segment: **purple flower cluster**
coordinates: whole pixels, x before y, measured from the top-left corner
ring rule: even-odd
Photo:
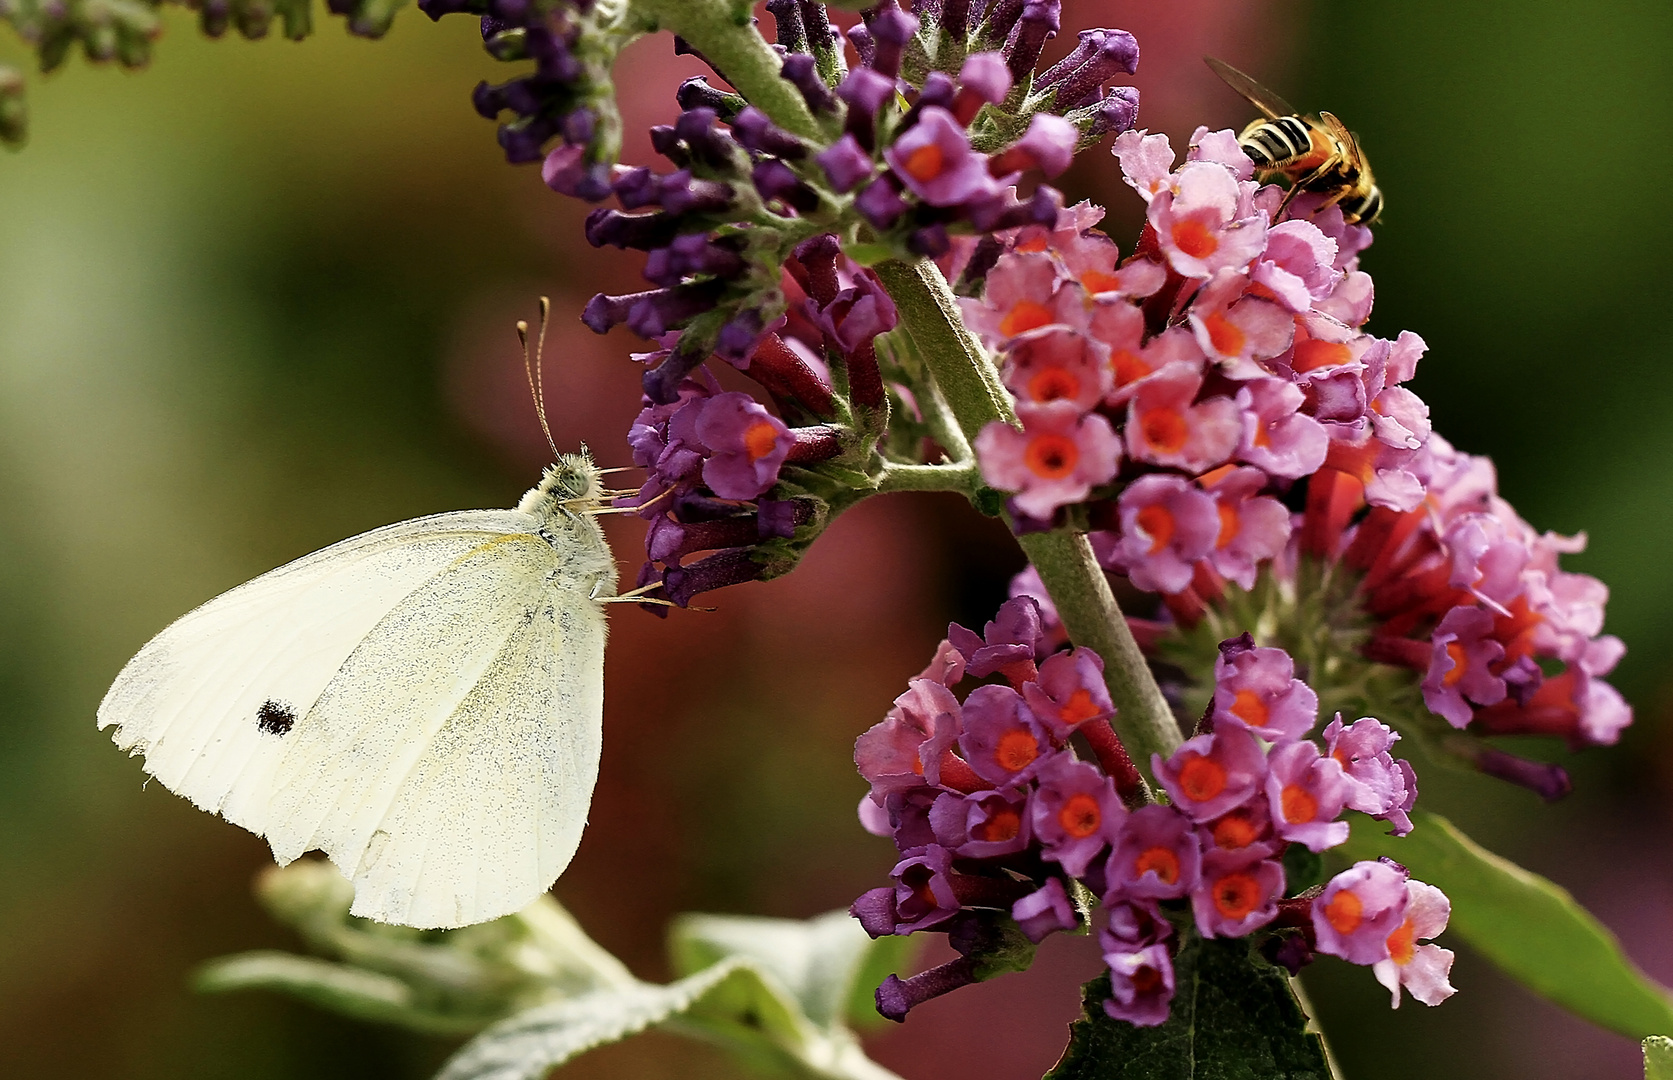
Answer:
[[[981,636],[954,624],[928,669],[913,680],[885,719],[858,738],[854,760],[871,787],[860,816],[869,830],[892,838],[901,854],[889,885],[861,896],[852,910],[872,936],[934,930],[957,933],[974,911],[1007,913],[1031,942],[1083,925],[1089,897],[1101,898],[1106,914],[1100,937],[1112,984],[1109,1015],[1143,1025],[1165,1021],[1174,989],[1173,954],[1185,929],[1207,937],[1240,937],[1270,927],[1281,933],[1286,961],[1296,968],[1317,950],[1363,964],[1389,964],[1394,980],[1438,1001],[1446,967],[1411,942],[1440,932],[1432,917],[1405,931],[1406,876],[1382,864],[1361,863],[1323,888],[1287,898],[1283,855],[1291,844],[1319,853],[1348,839],[1344,810],[1359,810],[1408,833],[1417,784],[1410,766],[1389,753],[1399,736],[1375,719],[1335,720],[1323,731],[1323,747],[1308,738],[1318,719],[1318,701],[1283,650],[1255,647],[1248,635],[1224,643],[1215,674],[1215,697],[1196,735],[1152,766],[1169,802],[1154,803],[1108,722],[1114,714],[1097,654],[1081,647],[1049,653],[1041,609],[1027,596],[1006,602]],[[897,1021],[916,1003],[981,977],[968,954],[932,973],[885,983],[878,996],[879,1010]],[[953,690],[963,679],[1004,678],[975,687],[961,701]],[[1083,738],[1093,760],[1080,760],[1070,741]]]
[[[991,423],[975,446],[986,482],[1008,493],[1018,528],[1043,527],[1073,504],[1085,504],[1093,546],[1105,568],[1164,598],[1169,623],[1150,626],[1147,639],[1196,624],[1234,588],[1248,592],[1263,571],[1290,584],[1306,558],[1343,566],[1361,577],[1352,601],[1374,628],[1351,646],[1364,659],[1421,672],[1421,699],[1450,725],[1483,734],[1557,734],[1576,747],[1614,742],[1633,714],[1603,678],[1625,651],[1618,638],[1601,634],[1606,589],[1597,579],[1560,570],[1558,557],[1584,542],[1534,531],[1498,494],[1490,461],[1457,452],[1430,429],[1427,406],[1406,387],[1426,346],[1414,333],[1383,340],[1363,330],[1372,306],[1372,280],[1357,264],[1371,234],[1310,194],[1295,198],[1280,222],[1281,189],[1257,184],[1232,132],[1198,129],[1179,167],[1164,136],[1126,131],[1114,144],[1127,182],[1147,201],[1147,224],[1135,254],[1122,262],[1114,244],[1093,229],[1103,212],[1085,204],[1061,210],[1053,227],[1026,226],[995,238],[980,296],[964,299],[966,322],[1000,353],[1022,427]],[[1555,798],[1569,787],[1562,769],[1523,761],[1483,743],[1459,743],[1475,766]],[[967,240],[944,260],[950,273],[983,260],[981,245]]]
[[[885,387],[873,342],[897,322],[893,303],[870,274],[839,255],[834,237],[822,236],[802,245],[787,263],[782,286],[788,298],[786,315],[764,333],[749,354],[732,364],[758,383],[777,415],[745,392],[723,390],[705,364],[689,365],[674,332],[665,333],[662,350],[635,355],[647,368],[647,392],[629,436],[634,462],[647,473],[640,491],[619,504],[636,508],[648,521],[647,558],[638,585],[662,584],[658,596],[685,607],[697,593],[775,574],[794,562],[792,546],[798,527],[822,524],[833,495],[807,469],[868,450],[887,411]],[[650,387],[677,375],[671,394],[653,393]],[[845,396],[835,392],[834,374],[848,390]],[[782,474],[787,465],[798,469],[793,481]]]

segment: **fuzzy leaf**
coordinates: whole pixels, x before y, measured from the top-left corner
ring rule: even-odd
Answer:
[[[416,1004],[411,987],[398,978],[319,959],[272,951],[256,951],[220,958],[203,966],[193,979],[197,989],[206,993],[248,989],[267,989],[288,993],[318,1006],[362,1020],[399,1024],[419,1030],[440,1034],[463,1034],[479,1029],[490,1017],[457,1016],[425,1011]]]
[[[1659,1035],[1646,1037],[1642,1043],[1644,1058],[1645,1080],[1673,1080],[1673,1039]]]
[[[1354,859],[1370,859],[1387,854],[1409,868],[1413,877],[1441,888],[1452,901],[1452,916],[1447,934],[1454,934],[1535,993],[1604,1028],[1639,1039],[1673,1029],[1673,998],[1626,957],[1616,937],[1560,886],[1480,847],[1438,814],[1414,812],[1415,831],[1403,839],[1386,836],[1383,823],[1361,818],[1355,822],[1351,840],[1340,850]]]
[[[1082,1018],[1072,1023],[1070,1043],[1046,1080],[1329,1080],[1333,1076],[1320,1035],[1308,1029],[1308,1020],[1282,971],[1254,955],[1245,940],[1205,940],[1192,936],[1175,958],[1177,990],[1169,1020],[1155,1027],[1140,1027],[1108,1017],[1101,1004],[1111,995],[1107,974],[1085,985]]]

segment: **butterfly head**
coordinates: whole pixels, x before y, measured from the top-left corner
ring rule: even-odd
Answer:
[[[577,509],[596,505],[603,500],[601,472],[584,446],[577,454],[559,454],[557,461],[546,469],[541,481],[535,490],[540,496],[548,496],[567,508]]]

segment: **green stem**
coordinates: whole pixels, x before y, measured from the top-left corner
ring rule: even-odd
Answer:
[[[780,76],[781,60],[751,24],[749,6],[718,0],[633,0],[634,8],[654,18],[658,24],[683,38],[712,63],[744,98],[767,115],[776,125],[798,136],[824,144],[826,140],[807,105],[793,85]]]
[[[1130,630],[1086,537],[1070,528],[1019,536],[1019,543],[1037,571],[1073,642],[1095,650],[1105,662],[1105,681],[1118,712],[1112,723],[1137,766],[1148,776],[1151,754],[1168,755],[1181,741],[1180,729]],[[1018,424],[1012,402],[988,353],[962,323],[955,297],[937,268],[926,260],[913,265],[890,261],[873,268],[898,307],[899,318],[968,441],[974,443],[982,428],[994,421]]]
[[[957,491],[969,497],[982,485],[981,477],[974,463],[964,464],[924,465],[920,464],[890,464],[876,480],[878,493],[901,491]]]

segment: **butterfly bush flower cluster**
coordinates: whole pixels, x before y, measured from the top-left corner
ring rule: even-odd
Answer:
[[[1603,679],[1624,652],[1619,639],[1600,634],[1607,591],[1597,579],[1559,569],[1558,556],[1580,550],[1584,540],[1537,533],[1497,494],[1492,463],[1457,451],[1430,429],[1427,406],[1407,388],[1426,345],[1409,331],[1387,340],[1366,332],[1374,288],[1357,261],[1371,234],[1314,195],[1301,194],[1279,215],[1283,191],[1257,184],[1232,132],[1199,129],[1178,167],[1165,137],[1129,130],[1114,142],[1125,180],[1147,201],[1147,225],[1130,258],[1094,228],[1102,212],[1085,204],[1061,210],[1053,227],[1030,226],[990,239],[981,295],[964,299],[966,320],[1000,356],[1022,425],[991,424],[976,443],[984,478],[1007,493],[1019,528],[1041,528],[1070,516],[1086,524],[1104,568],[1162,599],[1159,620],[1134,620],[1141,637],[1195,674],[1205,671],[1212,643],[1255,622],[1229,614],[1261,583],[1289,607],[1327,591],[1341,607],[1332,646],[1356,662],[1411,672],[1391,682],[1411,703],[1471,735],[1558,734],[1574,748],[1611,743],[1631,720],[1631,709]],[[1487,772],[1556,798],[1569,786],[1562,768],[1522,760],[1472,737],[1437,742]],[[947,260],[949,271],[985,257],[974,241]],[[1315,578],[1320,565],[1346,583],[1333,592]],[[1359,707],[1396,714],[1412,711],[1372,699]],[[1171,639],[1202,626],[1190,651]]]
[[[1348,839],[1347,809],[1387,821],[1397,836],[1409,832],[1417,782],[1410,765],[1389,753],[1400,737],[1377,719],[1333,720],[1317,734],[1319,700],[1282,649],[1256,647],[1248,634],[1222,643],[1211,705],[1193,737],[1151,765],[1168,801],[1155,803],[1109,723],[1114,713],[1097,654],[1083,647],[1052,651],[1038,605],[1025,596],[1007,602],[981,635],[954,624],[928,669],[911,681],[886,718],[858,739],[855,762],[871,788],[860,809],[866,828],[894,840],[901,854],[889,885],[862,895],[853,911],[872,935],[944,931],[965,956],[909,979],[889,978],[877,992],[879,1010],[897,1021],[921,1001],[983,977],[982,950],[994,937],[972,931],[1007,915],[1030,942],[1087,925],[1090,899],[1101,900],[1099,940],[1112,984],[1107,1014],[1143,1026],[1165,1021],[1175,989],[1173,956],[1184,933],[1233,938],[1261,933],[1269,953],[1294,971],[1319,951],[1371,967],[1383,983],[1433,1005],[1450,995],[1451,952],[1422,942],[1444,929],[1448,908],[1444,895],[1387,862],[1359,862],[1318,888],[1287,879],[1286,851],[1324,852]],[[965,679],[984,680],[961,698],[955,691]]]

